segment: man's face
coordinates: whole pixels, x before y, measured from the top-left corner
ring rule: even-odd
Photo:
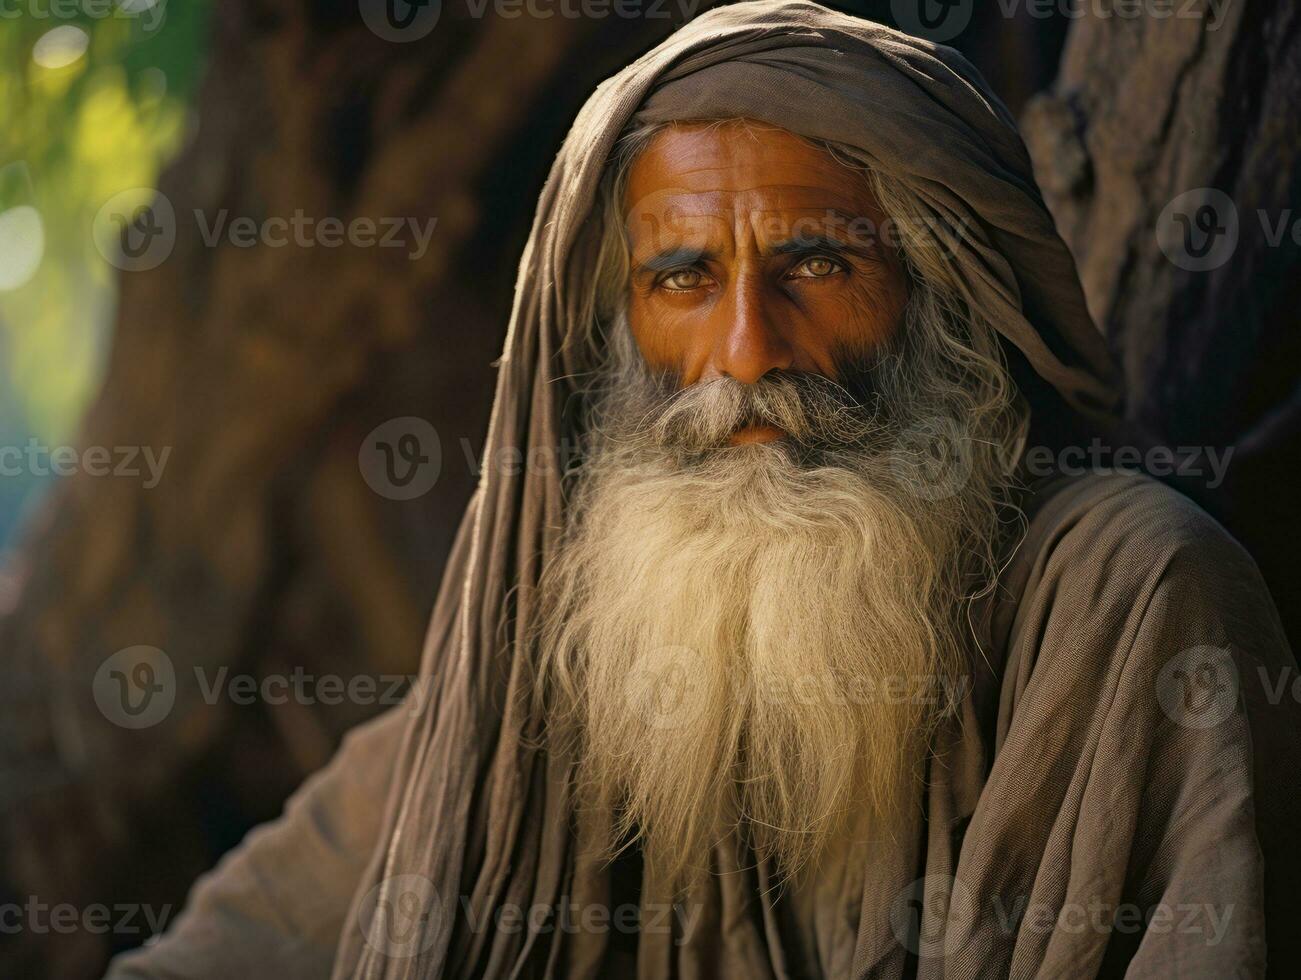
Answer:
[[[1005,462],[1017,437],[1008,379],[995,357],[993,328],[947,300],[940,273],[909,280],[869,188],[876,187],[899,215],[927,218],[926,203],[888,174],[864,175],[786,132],[733,124],[681,126],[659,132],[632,165],[623,204],[633,254],[629,303],[607,322],[609,347],[586,389],[592,429],[568,499],[565,544],[544,573],[540,677],[558,731],[575,733],[582,808],[610,815],[605,855],[639,838],[655,881],[682,883],[720,864],[716,852],[735,830],[761,860],[771,855],[783,875],[860,861],[842,848],[853,840],[887,840],[897,817],[919,797],[918,769],[936,719],[956,706],[969,658],[964,612],[976,576],[991,575]],[[925,433],[962,433],[958,479],[927,480]],[[916,268],[937,269],[933,242],[910,237]],[[595,286],[608,284],[616,241],[602,239]],[[939,687],[900,698],[886,693],[910,677]]]
[[[675,373],[683,387],[725,376],[750,385],[771,371],[810,372],[839,381],[843,364],[869,362],[899,326],[908,296],[907,278],[895,249],[879,233],[886,221],[866,182],[826,152],[782,130],[739,122],[673,125],[656,135],[631,168],[625,203],[632,259],[628,316],[633,336],[650,369]],[[749,425],[730,437],[733,444],[774,440],[784,434],[772,425]]]

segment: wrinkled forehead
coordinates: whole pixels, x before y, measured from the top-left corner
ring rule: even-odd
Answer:
[[[833,239],[848,245],[873,239],[883,216],[862,169],[838,157],[825,147],[782,128],[745,119],[671,123],[655,132],[630,162],[620,203],[631,247],[638,258],[668,246],[695,249],[735,248],[747,244],[766,249],[817,239]]]

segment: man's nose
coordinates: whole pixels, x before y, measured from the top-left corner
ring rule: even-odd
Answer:
[[[717,333],[709,360],[705,366],[702,381],[725,375],[745,384],[753,384],[770,371],[790,369],[793,359],[792,348],[774,320],[772,304],[764,294],[762,286],[754,282],[741,281],[735,284],[728,302],[719,305],[714,312],[718,318]]]

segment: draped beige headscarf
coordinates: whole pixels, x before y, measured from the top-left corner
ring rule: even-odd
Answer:
[[[1007,342],[1015,369],[1022,360],[1078,416],[1102,427],[1115,417],[1119,403],[1112,365],[1086,308],[1073,261],[1037,191],[1026,150],[1005,107],[958,52],[811,3],[761,0],[713,9],[600,86],[580,113],[552,167],[521,262],[484,459],[518,448],[526,460],[552,459],[563,435],[561,411],[582,345],[564,343],[584,330],[579,320],[595,235],[587,220],[610,150],[629,121],[648,122],[745,117],[860,149],[866,161],[912,188],[952,230],[959,245],[952,259],[967,304],[986,312]],[[467,914],[484,921],[501,902],[526,907],[582,891],[576,880],[565,761],[531,748],[540,720],[528,716],[520,688],[529,680],[527,638],[536,613],[538,575],[558,541],[566,517],[556,465],[531,465],[509,471],[488,466],[466,516],[437,602],[421,671],[432,677],[432,689],[404,736],[378,850],[357,895],[391,902],[382,883],[412,873],[429,878],[439,896],[464,896],[428,918],[419,955],[393,959],[365,944],[360,930],[345,930],[336,976],[376,977],[507,974],[518,964],[547,961],[557,933],[471,931],[461,921]]]

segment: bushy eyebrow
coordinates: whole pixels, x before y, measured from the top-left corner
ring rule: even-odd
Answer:
[[[829,235],[801,235],[766,246],[761,253],[765,256],[807,254],[825,252],[836,254],[870,254],[873,250],[871,243],[855,244]],[[657,273],[695,264],[715,258],[717,254],[711,250],[694,246],[676,246],[663,249],[634,264],[634,270],[639,273]]]
[[[829,252],[837,254],[851,254],[868,252],[871,248],[861,245],[857,245],[826,235],[803,235],[775,243],[762,250],[764,255],[802,254],[820,252]]]
[[[684,266],[689,266],[716,257],[716,253],[695,246],[676,246],[661,250],[635,264],[635,271],[642,273],[657,273]]]

